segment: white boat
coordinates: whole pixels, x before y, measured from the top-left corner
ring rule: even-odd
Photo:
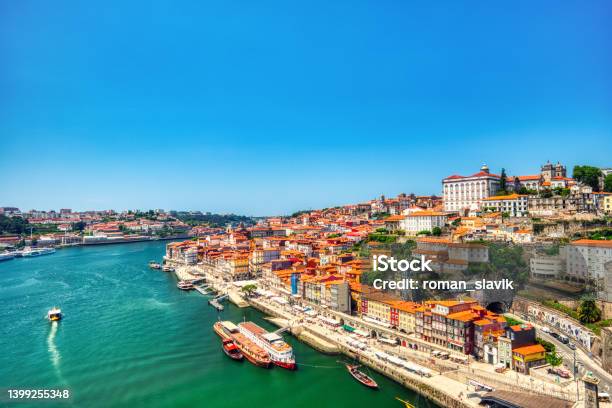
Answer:
[[[47,318],[50,321],[57,321],[61,320],[63,316],[60,308],[55,307],[48,311]]]
[[[51,254],[56,252],[55,248],[32,248],[28,246],[29,247],[26,247],[21,251],[16,252],[15,256],[26,257],[31,257]]]
[[[269,353],[273,363],[278,366],[291,370],[296,369],[296,364],[292,347],[287,344],[280,335],[275,332],[269,332],[252,322],[244,322],[238,324],[240,332],[260,347]]]
[[[12,253],[6,252],[8,253],[0,253],[0,261],[4,261],[12,259],[16,256]]]

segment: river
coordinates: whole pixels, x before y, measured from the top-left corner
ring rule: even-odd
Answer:
[[[206,303],[206,298],[194,291],[187,293],[177,290],[175,275],[147,268],[148,260],[161,260],[167,242],[145,242],[126,244],[62,249],[51,255],[33,258],[16,259],[0,263],[0,371],[0,405],[5,406],[17,405],[7,402],[7,388],[69,389],[72,395],[68,401],[47,402],[43,406],[109,407],[267,407],[404,407],[395,397],[410,401],[419,407],[436,406],[376,372],[371,374],[380,385],[380,391],[372,391],[357,383],[338,362],[343,356],[325,356],[286,334],[285,339],[293,346],[300,367],[295,373],[277,367],[267,370],[242,362],[232,361],[221,352],[219,339],[211,329],[218,313]],[[236,321],[251,320],[268,329],[275,329],[259,311],[228,306],[221,314],[223,319]],[[58,325],[45,320],[46,312],[53,306],[61,307],[65,317]],[[20,407],[41,405],[27,402],[19,402]]]

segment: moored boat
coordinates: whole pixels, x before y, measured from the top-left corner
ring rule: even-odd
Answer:
[[[194,287],[192,283],[187,281],[180,281],[177,283],[177,287],[182,290],[184,290],[186,291],[194,289]]]
[[[231,339],[227,339],[222,341],[222,346],[223,350],[226,355],[234,360],[241,360],[243,359],[243,355],[240,350]]]
[[[213,324],[213,329],[217,335],[218,335],[224,340],[230,339],[233,334],[239,333],[238,327],[230,321],[219,321]]]
[[[162,271],[167,272],[174,272],[175,270],[174,268],[168,265],[163,265],[162,267]]]
[[[23,249],[24,250],[14,252],[15,257],[32,257],[51,254],[56,252],[55,248],[33,248],[28,246]]]
[[[153,269],[161,269],[161,265],[157,262],[152,260],[148,264],[149,267]]]
[[[269,368],[272,364],[269,354],[239,331],[239,327],[230,321],[219,321],[213,324],[213,330],[221,337],[223,341],[231,339],[241,352],[244,358],[255,365],[262,367]]]
[[[373,389],[377,389],[378,387],[377,383],[370,377],[358,369],[360,367],[357,365],[352,365],[346,364],[346,367],[350,374],[358,381],[365,386]]]
[[[267,352],[268,352],[273,363],[278,366],[291,370],[295,369],[296,365],[292,347],[287,344],[279,334],[273,332],[269,332],[252,322],[243,322],[238,325],[240,332],[261,347]]]
[[[57,321],[61,320],[63,316],[60,308],[54,307],[48,311],[47,318],[50,321]]]
[[[9,260],[14,258],[16,256],[12,253],[8,252],[4,253],[0,253],[0,261],[4,261]]]
[[[267,368],[271,366],[272,362],[268,353],[264,349],[260,347],[241,333],[237,333],[230,336],[236,346],[239,348],[245,358],[251,363],[260,367]]]

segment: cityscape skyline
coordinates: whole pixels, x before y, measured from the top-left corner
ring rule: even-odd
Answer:
[[[272,1],[269,8],[243,5],[186,2],[179,7],[159,1],[143,3],[106,2],[104,7],[80,3],[56,5],[37,1],[4,5],[0,18],[0,53],[3,57],[0,108],[0,170],[4,176],[0,193],[3,204],[29,208],[177,208],[265,215],[338,205],[402,191],[423,194],[439,193],[439,180],[453,172],[470,173],[486,162],[494,172],[504,166],[510,175],[537,172],[543,158],[565,163],[570,171],[574,164],[608,167],[612,135],[612,56],[610,46],[612,9],[607,2],[575,3],[517,3],[511,8],[485,2],[470,8],[449,1],[446,6],[366,3],[289,5]]]
[[[221,208],[213,209],[209,208],[204,205],[187,208],[175,207],[168,207],[152,205],[145,205],[141,207],[118,206],[83,207],[60,200],[54,201],[63,204],[52,206],[43,206],[39,204],[29,205],[19,205],[12,201],[2,202],[0,206],[7,207],[15,207],[23,211],[37,210],[42,211],[49,211],[53,210],[58,211],[65,208],[78,212],[113,210],[118,212],[139,210],[144,211],[162,209],[165,211],[200,211],[204,213],[223,214],[233,214],[257,217],[276,216],[290,215],[296,211],[309,210],[314,210],[352,204],[360,202],[365,202],[377,198],[383,195],[387,197],[392,197],[402,193],[408,194],[425,195],[433,195],[442,196],[441,182],[443,178],[453,174],[468,175],[475,173],[480,169],[480,165],[471,169],[466,167],[464,172],[450,170],[437,181],[438,189],[432,188],[433,192],[421,191],[413,191],[409,189],[388,191],[384,191],[377,193],[373,193],[371,196],[357,197],[352,201],[340,202],[330,202],[326,205],[314,206],[307,206],[292,208],[283,212],[253,213],[234,211]],[[513,173],[508,168],[502,167],[498,169],[490,166],[486,163],[482,163],[490,168],[491,173],[499,174],[501,169],[504,168],[508,176],[513,176],[539,174],[540,170],[540,166],[536,166],[532,171]],[[573,165],[567,166],[568,176],[571,176]],[[577,163],[574,165],[581,165],[584,163]],[[565,162],[559,161],[564,166]],[[550,161],[555,164],[557,161]],[[592,161],[587,164],[592,165]]]

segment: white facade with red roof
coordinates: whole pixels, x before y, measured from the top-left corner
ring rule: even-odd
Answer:
[[[478,208],[482,200],[496,194],[499,189],[500,183],[500,176],[489,172],[489,168],[485,165],[483,165],[480,172],[473,174],[469,176],[453,175],[443,179],[443,199],[445,211],[459,211],[472,208]]]

